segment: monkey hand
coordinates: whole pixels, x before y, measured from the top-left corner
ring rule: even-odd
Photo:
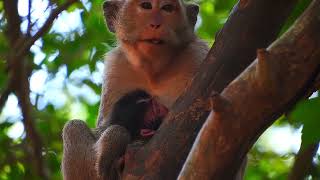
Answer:
[[[102,134],[98,140],[96,138],[92,132],[85,123],[84,121],[78,120],[72,120],[67,122],[63,130],[63,148],[62,171],[64,180],[85,180],[120,179],[121,165],[121,157],[124,153],[127,145],[131,139],[129,132],[124,127],[117,125],[113,125],[107,128]]]
[[[78,120],[72,120],[67,122],[63,129],[63,135],[62,133],[63,143],[63,152],[62,167],[61,165],[64,180],[85,180],[89,179],[94,180],[99,180],[96,172],[94,167],[96,158],[94,153],[94,146],[96,142],[96,138],[95,137],[84,121]]]
[[[131,137],[129,131],[125,128],[119,125],[112,125],[106,129],[101,136],[97,142],[95,146],[96,152],[96,161],[95,166],[98,176],[104,179],[121,179],[121,173],[123,169],[124,165],[124,160],[123,156],[125,152],[127,145],[131,142]]]

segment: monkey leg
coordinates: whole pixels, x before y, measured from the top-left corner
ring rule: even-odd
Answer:
[[[129,131],[125,128],[119,125],[112,125],[105,130],[97,142],[95,146],[96,146],[97,158],[95,166],[98,174],[102,179],[113,180],[121,179],[121,173],[123,169],[124,161],[124,157],[121,157],[124,155],[127,145],[131,142],[131,137]]]
[[[97,180],[99,179],[95,170],[95,160],[96,158],[95,153],[94,146],[96,139],[89,128],[83,121],[79,120],[71,120],[64,126],[63,133],[62,138],[63,136],[63,148],[62,171],[64,180]]]

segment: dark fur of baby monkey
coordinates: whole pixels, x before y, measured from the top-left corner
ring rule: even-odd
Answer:
[[[96,170],[99,176],[103,179],[121,179],[121,173],[123,169],[124,165],[124,156],[127,145],[134,139],[139,136],[140,130],[143,124],[145,115],[149,105],[150,107],[151,96],[143,90],[136,90],[126,94],[116,102],[110,115],[109,122],[109,126],[102,134],[100,138],[97,143],[96,149],[97,153]],[[118,151],[114,151],[113,149],[118,149]]]
[[[140,131],[140,128],[143,124],[144,117],[147,111],[149,104],[150,106],[151,97],[149,94],[142,90],[137,90],[130,92],[125,95],[116,102],[112,111],[111,114],[109,121],[110,125],[119,125],[125,127],[129,132],[132,138],[134,138],[138,136]]]

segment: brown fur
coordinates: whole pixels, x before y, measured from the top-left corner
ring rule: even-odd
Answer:
[[[109,128],[105,130],[108,126],[108,117],[114,104],[125,94],[133,90],[140,89],[144,90],[153,96],[162,104],[170,109],[192,78],[208,51],[207,45],[196,37],[193,31],[198,11],[197,5],[185,5],[181,0],[152,0],[148,1],[130,0],[112,0],[104,3],[104,14],[110,31],[115,32],[119,46],[106,55],[105,62],[104,82],[102,92],[100,108],[97,127],[97,136],[92,134],[83,122],[75,121],[69,122],[65,127],[63,132],[64,150],[64,155],[62,165],[63,174],[65,179],[97,179],[102,178],[92,172],[96,167],[102,167],[100,154],[116,154],[123,151],[128,142],[119,142],[117,137],[113,137],[106,132],[110,132]],[[141,2],[152,2],[152,10],[148,10],[141,8]],[[167,4],[174,5],[174,12],[165,11],[162,7]],[[145,41],[152,39],[161,40],[162,44],[155,44]],[[114,149],[109,147],[115,143],[119,143],[118,147],[122,147],[122,149]],[[113,163],[118,156],[107,160]],[[158,25],[158,28],[154,28],[154,25]]]
[[[106,55],[105,65],[104,82],[101,100],[98,122],[98,126],[104,126],[107,122],[107,116],[111,109],[113,104],[124,94],[135,89],[141,89],[145,90],[150,94],[156,97],[160,103],[170,108],[177,98],[185,88],[187,84],[191,79],[208,52],[208,48],[206,44],[197,38],[193,32],[195,20],[198,9],[185,7],[193,7],[196,5],[186,5],[178,0],[169,1],[159,0],[152,0],[153,10],[141,10],[139,3],[143,1],[131,0],[121,1],[122,7],[116,15],[117,19],[107,19],[108,24],[113,24],[119,45],[116,49]],[[172,13],[163,12],[160,7],[168,2],[170,2],[176,7],[176,11]],[[154,38],[164,40],[164,45],[152,45],[141,40]],[[158,29],[154,29],[149,25],[153,23],[157,23],[161,24]],[[162,16],[160,20],[154,16]]]

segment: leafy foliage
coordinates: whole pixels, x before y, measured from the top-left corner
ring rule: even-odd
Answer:
[[[62,156],[62,145],[61,132],[66,121],[76,118],[85,120],[90,127],[94,128],[99,104],[104,54],[114,47],[116,43],[114,36],[106,28],[101,8],[103,0],[84,0],[73,5],[63,12],[48,33],[41,37],[32,47],[27,60],[31,65],[30,87],[31,91],[30,96],[33,107],[32,111],[34,123],[43,143],[43,156],[50,179],[61,179],[60,164]],[[21,125],[21,114],[15,95],[11,93],[0,115],[0,179],[38,179],[32,171],[30,164],[29,150],[26,145],[25,130]],[[266,151],[262,145],[256,145],[251,152],[246,179],[284,179],[290,170],[293,157],[292,152],[288,152],[286,158],[272,151]],[[197,2],[201,7],[199,23],[197,25],[197,32],[200,37],[212,44],[215,35],[225,22],[236,0],[201,0]],[[295,127],[303,123],[302,138],[306,145],[319,141],[320,135],[318,128],[320,97],[300,102],[294,111],[290,114],[289,119],[295,122]],[[3,1],[0,1],[0,94],[2,95],[6,88],[8,81],[7,65],[6,60],[9,49],[8,40],[5,33],[7,22],[4,14]],[[68,0],[33,0],[33,11],[42,11],[42,16],[50,9],[38,8],[43,4],[55,4],[59,6]],[[302,0],[300,2],[284,27],[283,32],[290,26],[311,0]],[[23,23],[27,25],[27,17],[22,12],[27,4],[27,0],[18,0],[22,4],[19,10]],[[36,31],[42,17],[34,13],[32,15],[35,25],[33,30]],[[21,24],[22,29],[26,26]]]

